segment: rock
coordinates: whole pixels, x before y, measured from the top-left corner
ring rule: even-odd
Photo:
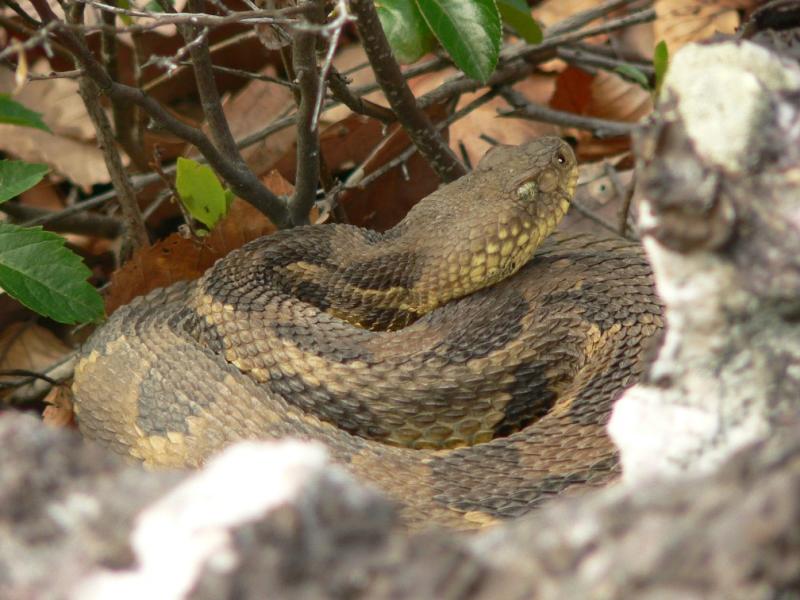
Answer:
[[[656,477],[712,471],[740,447],[769,435],[776,425],[798,413],[800,391],[800,202],[800,66],[750,42],[731,41],[708,45],[690,45],[679,51],[671,65],[658,115],[637,138],[640,180],[640,229],[661,297],[665,304],[666,334],[659,355],[646,378],[623,395],[615,408],[608,430],[620,449],[625,481],[634,482]]]
[[[196,474],[154,473],[135,468],[81,442],[73,432],[50,431],[31,417],[9,414],[0,419],[0,439],[8,451],[0,457],[3,509],[0,519],[0,596],[11,600],[33,598],[125,599],[129,598],[192,599],[421,598],[468,599],[524,598],[583,599],[715,598],[724,599],[790,598],[800,594],[800,423],[780,428],[770,440],[746,448],[713,475],[632,488],[619,486],[553,502],[534,514],[473,536],[438,530],[411,534],[397,526],[395,507],[330,463],[319,446],[296,442],[246,442],[232,447]]]

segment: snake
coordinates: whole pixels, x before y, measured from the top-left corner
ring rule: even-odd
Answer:
[[[610,482],[619,473],[617,454],[604,428],[616,398],[643,375],[649,349],[664,323],[650,268],[639,245],[623,238],[554,232],[569,207],[577,185],[577,160],[570,146],[558,137],[543,137],[519,146],[498,146],[489,151],[471,172],[425,197],[394,227],[381,233],[345,224],[306,225],[259,238],[221,258],[201,278],[157,289],[119,309],[86,341],[76,366],[73,387],[75,415],[82,435],[148,467],[196,468],[236,440],[294,438],[324,443],[334,461],[396,502],[402,523],[410,527],[478,528],[522,515],[550,498]]]

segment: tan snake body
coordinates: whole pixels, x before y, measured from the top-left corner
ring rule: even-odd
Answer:
[[[383,235],[343,225],[299,228],[254,241],[220,261],[199,280],[158,290],[122,308],[88,341],[75,374],[76,411],[82,432],[121,453],[157,466],[198,466],[218,450],[238,439],[292,437],[322,441],[338,461],[400,502],[406,523],[414,526],[435,523],[464,529],[523,514],[546,498],[577,486],[604,483],[615,473],[616,457],[604,429],[614,399],[642,373],[645,346],[663,324],[648,265],[637,245],[621,240],[565,235],[541,244],[566,210],[576,179],[575,159],[568,146],[556,138],[543,138],[518,148],[500,148],[489,154],[473,173],[425,198],[398,226]]]

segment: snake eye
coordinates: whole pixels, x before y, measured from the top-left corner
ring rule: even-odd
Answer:
[[[558,164],[563,166],[567,163],[567,159],[563,152],[559,151],[556,156],[556,160]]]

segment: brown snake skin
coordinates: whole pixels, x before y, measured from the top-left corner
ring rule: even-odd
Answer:
[[[117,311],[87,342],[75,373],[75,405],[81,432],[121,453],[158,466],[198,466],[220,448],[242,438],[295,437],[323,442],[337,461],[399,501],[405,521],[412,526],[435,524],[467,529],[523,514],[543,500],[571,488],[607,482],[616,470],[616,457],[604,428],[614,399],[641,374],[645,345],[662,326],[661,308],[654,295],[649,267],[637,245],[621,240],[561,236],[542,243],[566,211],[578,174],[570,147],[557,138],[541,138],[518,148],[500,147],[489,153],[473,173],[435,192],[417,205],[400,225],[382,235],[342,224],[299,228],[256,240],[218,262],[201,279],[154,291]]]

